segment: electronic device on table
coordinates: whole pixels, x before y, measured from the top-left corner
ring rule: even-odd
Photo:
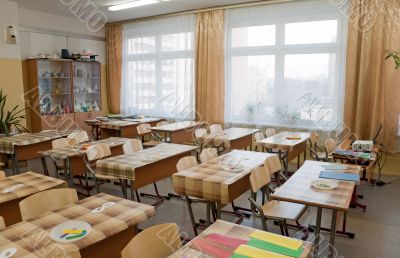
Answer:
[[[367,152],[371,152],[373,148],[374,144],[374,142],[373,141],[357,140],[352,145],[352,150],[354,151]]]

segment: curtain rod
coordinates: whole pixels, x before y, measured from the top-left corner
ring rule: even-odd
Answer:
[[[231,9],[247,7],[265,5],[279,3],[289,2],[300,1],[298,0],[262,0],[258,1],[250,2],[246,3],[242,3],[226,5],[207,8],[199,9],[184,11],[170,13],[164,14],[145,17],[125,20],[121,21],[107,23],[110,24],[122,24],[135,22],[149,20],[159,18],[173,17],[174,16],[190,14],[194,14],[206,11],[224,10]]]

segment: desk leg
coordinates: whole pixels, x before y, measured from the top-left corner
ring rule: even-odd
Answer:
[[[187,196],[185,196],[186,201],[188,208],[191,221],[195,236],[199,235],[198,234],[197,230],[197,226],[196,222],[194,218],[193,212],[191,204],[191,201],[189,197]]]
[[[49,176],[49,173],[46,161],[46,157],[44,156],[42,156],[41,159],[42,166],[44,175]]]
[[[334,245],[336,233],[336,224],[337,214],[337,210],[332,210],[332,217],[331,226],[330,241],[329,252],[329,257],[332,258],[334,257],[335,248]]]
[[[14,150],[14,154],[12,154],[13,169],[13,173],[14,175],[19,174],[20,170],[19,169],[19,162],[18,162],[16,150]]]
[[[316,226],[314,236],[314,257],[318,258],[319,254],[320,236],[321,219],[322,217],[322,208],[320,207],[318,207],[317,211]]]

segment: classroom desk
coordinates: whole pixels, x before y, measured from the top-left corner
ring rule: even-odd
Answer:
[[[19,169],[18,162],[21,161],[35,159],[41,156],[37,153],[40,151],[47,150],[52,148],[51,142],[56,139],[62,138],[67,136],[74,131],[73,130],[63,131],[58,131],[51,130],[38,133],[28,133],[18,134],[14,136],[0,138],[0,153],[9,154],[13,162],[13,170],[14,174],[19,174]]]
[[[155,215],[155,211],[154,207],[109,195],[105,194],[98,194],[98,195],[82,200],[75,204],[68,205],[60,209],[46,213],[36,218],[26,221],[17,224],[0,232],[0,252],[12,247],[16,248],[17,252],[12,258],[29,257],[35,258],[50,257],[67,257],[67,253],[73,251],[79,251],[83,258],[103,257],[112,258],[120,258],[121,252],[129,242],[136,234],[138,224]],[[84,238],[78,241],[67,244],[56,242],[50,238],[51,231],[55,226],[71,220],[77,220],[84,221],[90,224],[92,228],[89,234]],[[92,210],[99,207],[108,202],[115,202],[115,205],[110,207],[98,214],[91,214]]]
[[[19,204],[20,201],[29,196],[37,193],[43,191],[55,188],[63,188],[67,187],[67,183],[65,181],[42,175],[37,173],[31,172],[24,173],[8,177],[4,180],[0,180],[0,214],[4,219],[7,226],[9,226],[19,222],[23,219],[21,219]],[[8,188],[17,185],[22,186],[10,192],[4,193],[5,190],[12,190]]]
[[[250,181],[249,177],[251,172],[258,167],[263,165],[266,159],[271,156],[275,156],[275,154],[238,150],[233,151],[210,161],[177,173],[173,174],[173,184],[175,192],[186,197],[193,228],[196,234],[196,223],[194,219],[189,198],[192,197],[203,199],[217,204],[217,217],[220,218],[221,211],[223,207],[232,202],[250,189]],[[241,159],[240,165],[243,165],[243,170],[238,172],[232,172],[224,170],[219,163],[220,159],[225,157]],[[239,207],[234,207],[238,210],[243,210]]]
[[[212,146],[217,147],[222,146],[227,149],[247,149],[247,147],[252,147],[253,141],[253,135],[261,130],[257,129],[241,128],[230,128],[223,130],[223,134],[210,134],[200,137],[197,139],[202,145],[207,146]]]
[[[199,128],[201,128],[205,126],[205,122],[183,121],[184,122],[180,122],[168,124],[160,126],[153,127],[150,129],[154,132],[158,132],[158,133],[166,135],[166,139],[169,139],[169,142],[178,144],[188,142],[192,142],[194,139],[194,131]]]
[[[204,231],[198,236],[181,248],[168,257],[169,258],[199,257],[208,258],[215,257],[215,254],[211,253],[208,249],[201,245],[203,241],[201,240],[209,241],[207,238],[217,234],[232,238],[241,242],[242,240],[246,241],[250,240],[250,235],[253,233],[259,231],[256,229],[247,227],[227,222],[221,220],[217,220],[217,221]],[[219,243],[215,243],[215,241],[210,241],[214,244],[211,246],[220,250],[219,251],[227,252],[226,256],[229,257],[228,255],[232,255],[237,246],[226,246]],[[299,258],[306,258],[311,257],[312,249],[313,247],[311,243],[307,242],[303,242],[303,251]],[[288,238],[283,236],[282,236],[282,238]],[[210,248],[214,250],[216,249]]]
[[[279,155],[282,159],[282,152],[285,152],[285,168],[288,172],[289,161],[290,161],[297,157],[298,159],[298,166],[299,164],[299,159],[302,152],[304,156],[304,160],[306,160],[307,141],[310,139],[310,133],[298,132],[282,132],[257,142],[261,146],[271,149],[278,149]]]
[[[346,216],[352,199],[355,188],[355,183],[351,182],[339,181],[337,188],[332,190],[319,190],[312,187],[311,182],[319,178],[319,173],[325,169],[321,166],[331,163],[312,161],[306,161],[300,169],[281,186],[276,191],[272,196],[272,199],[302,204],[309,206],[317,207],[317,214],[315,232],[315,240],[314,244],[315,248],[315,257],[318,257],[318,252],[320,236],[322,210],[323,208],[332,210],[332,216],[330,232],[330,257],[333,257],[334,244],[336,233],[336,228],[337,212],[344,212]],[[349,169],[348,173],[359,173],[359,169]]]
[[[191,156],[193,151],[194,151],[199,147],[195,146],[176,144],[163,143],[154,147],[143,150],[131,155],[123,155],[97,161],[96,166],[96,172],[100,175],[112,176],[117,178],[122,179],[126,182],[131,180],[131,199],[133,200],[135,191],[145,186],[173,175],[176,171],[176,165],[180,159],[187,156]],[[159,200],[156,205],[165,199],[161,196],[159,196]]]
[[[333,158],[346,161],[348,163],[359,165],[361,165],[363,169],[363,175],[362,180],[366,180],[370,183],[372,182],[375,168],[377,163],[378,158],[378,154],[380,150],[380,147],[376,146],[374,146],[373,150],[372,150],[370,158],[360,158],[349,155],[343,155],[343,153],[338,154],[336,151],[348,151],[352,149],[352,140],[350,139],[345,139],[344,141],[340,143],[336,149],[332,154]]]

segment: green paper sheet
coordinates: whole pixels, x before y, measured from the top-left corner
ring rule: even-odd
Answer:
[[[234,254],[229,258],[249,258],[249,257],[238,254]]]
[[[266,242],[261,240],[255,239],[251,239],[247,244],[247,245],[264,250],[288,256],[297,258],[300,257],[304,250],[305,249],[301,246],[298,250],[294,250],[277,245]]]

